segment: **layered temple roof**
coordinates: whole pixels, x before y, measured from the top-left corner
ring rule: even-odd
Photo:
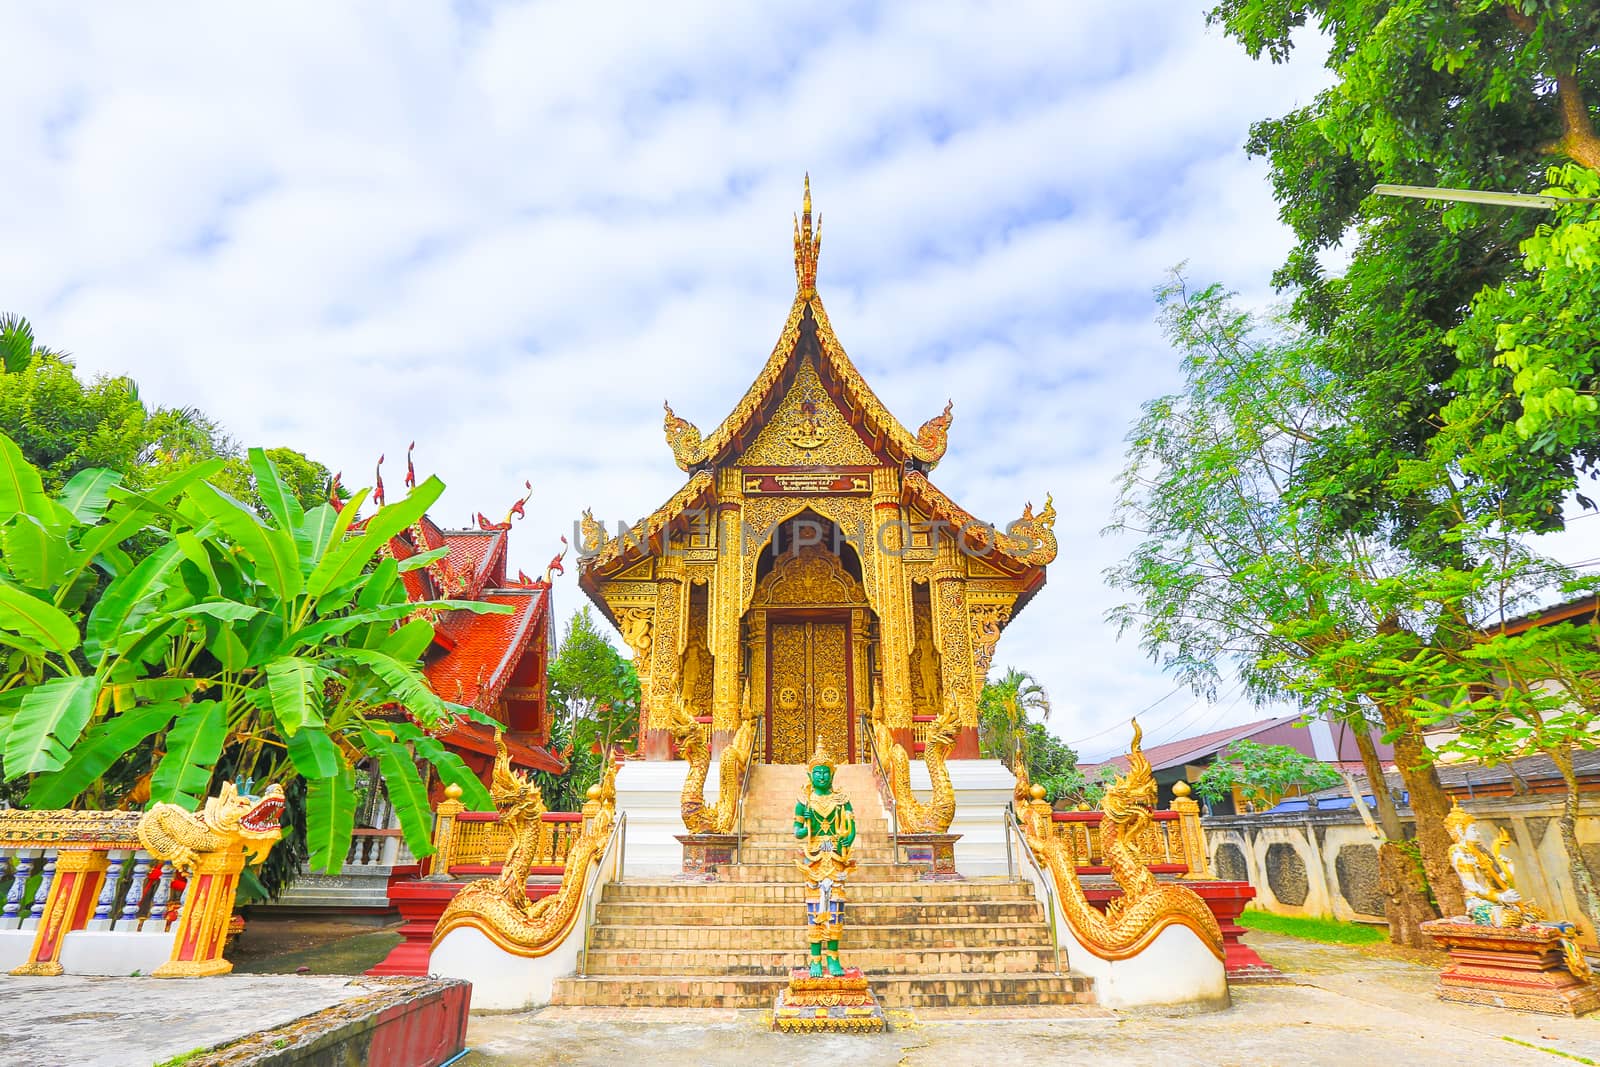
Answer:
[[[796,219],[794,244],[797,292],[782,334],[757,378],[731,412],[709,437],[703,437],[694,425],[676,416],[669,403],[665,408],[665,430],[677,464],[686,471],[721,464],[752,441],[792,381],[803,332],[813,334],[819,352],[823,385],[873,451],[899,462],[912,462],[930,470],[945,454],[953,404],[922,424],[913,436],[878,399],[839,343],[815,288],[820,243],[820,215],[813,229],[812,204],[807,176],[801,217]]]
[[[491,523],[479,515],[479,529],[443,529],[427,515],[388,541],[387,551],[397,562],[443,548],[445,555],[401,576],[410,599],[421,606],[439,599],[479,600],[512,607],[510,614],[479,613],[464,609],[437,611],[434,617],[434,645],[425,655],[423,671],[434,691],[442,698],[492,715],[521,669],[537,673],[535,703],[544,708],[544,661],[552,651],[550,578],[506,577],[510,521]],[[447,744],[487,756],[494,756],[494,729],[461,717],[443,739]],[[565,769],[562,761],[542,747],[509,736],[506,743],[516,765],[555,772]],[[532,666],[523,667],[531,652]],[[550,566],[560,568],[560,556]],[[542,640],[544,650],[533,647]]]
[[[837,451],[825,467],[856,471],[884,465],[905,469],[901,498],[925,516],[965,531],[966,540],[994,567],[1015,576],[1052,562],[1058,550],[1052,528],[1056,512],[1048,498],[1039,514],[1027,505],[1019,519],[997,528],[977,520],[931,483],[927,474],[946,453],[953,404],[910,433],[879,400],[838,341],[816,288],[817,261],[820,250],[820,217],[814,229],[808,178],[801,215],[795,219],[794,249],[797,291],[780,337],[755,380],[721,424],[708,436],[665,404],[663,430],[678,466],[693,476],[673,496],[622,537],[611,536],[586,511],[580,582],[603,611],[607,609],[590,579],[614,575],[646,556],[658,553],[671,530],[680,529],[716,494],[715,470],[738,461],[748,470],[762,463],[762,438],[776,419],[804,417],[802,412],[785,410],[796,405],[829,406],[850,427],[861,446]]]

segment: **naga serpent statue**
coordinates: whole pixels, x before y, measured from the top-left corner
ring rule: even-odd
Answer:
[[[1042,788],[1034,786],[1025,826],[1030,845],[1051,872],[1061,906],[1078,941],[1099,958],[1115,961],[1133,957],[1148,947],[1163,930],[1172,925],[1186,926],[1221,960],[1224,956],[1224,939],[1216,919],[1200,895],[1180,884],[1159,882],[1148,867],[1136,844],[1153,829],[1151,809],[1157,798],[1157,784],[1140,746],[1142,732],[1135,720],[1128,772],[1109,786],[1102,801],[1101,852],[1123,894],[1111,901],[1103,913],[1087,900],[1077,875],[1077,858],[1068,843],[1053,832],[1050,805],[1042,799]]]
[[[720,756],[718,798],[715,807],[707,808],[703,793],[710,763],[710,749],[705,730],[679,699],[668,727],[683,757],[691,765],[679,797],[682,820],[690,834],[725,834],[733,832],[744,773],[753,751],[755,739],[755,718],[749,714],[747,691],[745,713],[736,734]]]
[[[947,832],[955,813],[955,795],[945,762],[959,732],[959,710],[955,700],[947,698],[942,714],[930,725],[923,756],[932,786],[932,801],[925,805],[917,798],[910,785],[910,760],[904,746],[894,742],[887,725],[881,717],[873,724],[873,742],[894,798],[898,831],[903,834],[931,833],[940,834]]]
[[[193,873],[197,860],[202,854],[222,852],[243,847],[249,863],[264,858],[283,833],[280,822],[285,796],[281,785],[270,784],[259,798],[241,790],[234,782],[224,782],[217,796],[208,797],[200,811],[191,812],[176,803],[158,803],[140,817],[136,830],[139,841],[154,858],[169,861],[183,873]]]
[[[591,867],[601,859],[614,823],[616,762],[610,760],[600,783],[590,788],[584,828],[566,857],[562,880],[556,892],[535,902],[527,894],[527,876],[538,850],[541,816],[546,811],[538,785],[511,770],[503,739],[497,736],[497,758],[491,782],[491,798],[510,832],[511,843],[499,877],[472,882],[455,895],[437,922],[432,944],[437,947],[446,934],[459,927],[476,928],[501,949],[521,957],[543,956],[561,945],[582,904],[584,882]]]

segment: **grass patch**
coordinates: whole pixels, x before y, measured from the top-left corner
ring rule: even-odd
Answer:
[[[1238,924],[1246,928],[1307,940],[1333,944],[1360,945],[1385,942],[1387,938],[1384,928],[1326,918],[1286,916],[1255,909],[1246,909],[1237,920]]]
[[[1590,1065],[1597,1064],[1594,1059],[1573,1054],[1551,1047],[1541,1046],[1508,1036],[1502,1035],[1501,1039],[1512,1044],[1558,1056],[1583,1064]]]

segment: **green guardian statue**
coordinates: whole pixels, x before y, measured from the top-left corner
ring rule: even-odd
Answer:
[[[808,784],[795,806],[794,835],[804,843],[804,858],[796,862],[806,881],[808,892],[816,895],[806,902],[811,978],[821,978],[826,967],[828,974],[836,978],[845,974],[838,957],[839,934],[843,924],[844,882],[856,866],[849,855],[856,836],[855,816],[848,797],[834,786],[835,767],[820,738],[809,764]]]

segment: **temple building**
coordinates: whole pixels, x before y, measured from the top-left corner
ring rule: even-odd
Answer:
[[[417,523],[390,540],[388,552],[398,561],[443,548],[443,556],[402,575],[410,599],[422,606],[439,599],[478,600],[511,607],[511,613],[477,613],[463,608],[436,612],[433,643],[425,653],[423,671],[434,691],[443,699],[481,710],[503,726],[514,766],[559,773],[566,765],[548,750],[551,717],[547,703],[546,672],[555,647],[550,608],[551,578],[507,577],[507,554],[511,520],[493,523],[479,515],[477,528],[443,529],[425,514]],[[493,727],[461,717],[442,739],[486,780],[495,755]]]
[[[802,215],[795,220],[794,251],[797,291],[778,342],[746,394],[709,435],[666,407],[664,429],[673,458],[689,478],[669,500],[639,523],[610,530],[585,512],[579,584],[630,645],[645,696],[640,749],[652,760],[670,756],[666,725],[679,708],[711,724],[713,747],[725,745],[745,715],[758,717],[757,761],[803,764],[819,739],[842,762],[864,759],[866,722],[882,719],[906,750],[915,750],[914,726],[942,715],[959,717],[953,758],[977,758],[977,699],[1001,633],[1043,584],[1056,550],[1051,502],[999,528],[976,519],[935,486],[929,475],[946,452],[952,405],[910,432],[877,398],[836,338],[816,288],[821,220],[814,228],[808,180]]]

